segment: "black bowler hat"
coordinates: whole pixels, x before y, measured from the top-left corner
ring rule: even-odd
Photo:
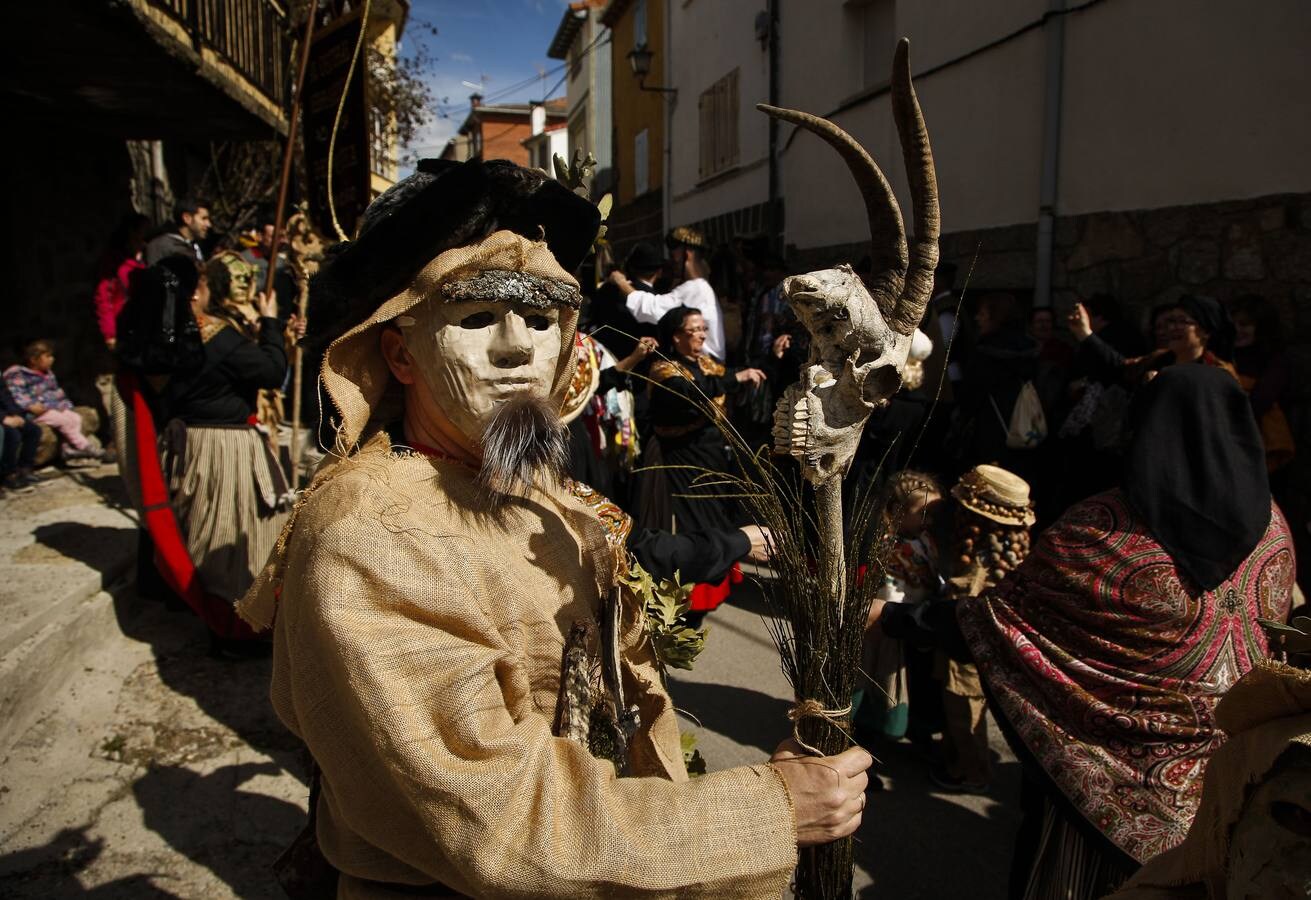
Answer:
[[[632,248],[625,261],[623,268],[627,274],[651,272],[664,266],[663,258],[657,249],[648,242],[638,242]]]

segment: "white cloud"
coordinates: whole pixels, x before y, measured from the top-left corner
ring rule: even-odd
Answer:
[[[406,149],[423,157],[434,157],[439,156],[450,138],[456,134],[463,120],[454,117],[446,118],[434,117],[419,130],[412,145]]]

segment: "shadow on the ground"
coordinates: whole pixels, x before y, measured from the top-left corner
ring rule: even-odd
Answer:
[[[929,763],[908,743],[901,742],[870,747],[880,762],[874,768],[890,786],[887,790],[870,792],[856,847],[856,863],[872,877],[874,883],[859,893],[866,900],[896,897],[906,900],[935,900],[942,897],[961,896],[962,872],[1006,872],[1020,818],[1019,807],[1020,764],[1015,761],[999,762],[995,752],[990,802],[983,810],[971,809],[942,794],[928,777]],[[968,896],[982,900],[1001,900],[1007,896],[1007,883],[1004,879],[975,881]],[[1007,858],[999,861],[995,858],[998,846],[1006,848]]]
[[[178,766],[155,766],[148,769],[131,786],[147,827],[166,840],[175,851],[206,867],[231,887],[233,893],[240,897],[279,896],[270,867],[305,824],[305,813],[297,806],[281,799],[241,789],[248,780],[259,775],[277,775],[281,768],[273,762],[232,764],[204,774]],[[234,833],[232,823],[241,823]]]
[[[117,469],[78,468],[64,471],[66,476],[97,493],[106,506],[118,510],[131,511],[132,509],[122,480]]]
[[[770,755],[781,740],[780,723],[786,723],[790,705],[787,701],[759,691],[733,686],[670,679],[669,689],[676,707],[691,714],[702,723],[713,723],[716,732],[742,745],[755,747]]]
[[[273,664],[267,652],[238,660],[212,654],[207,629],[191,610],[183,605],[164,615],[138,616],[141,604],[158,602],[122,595],[114,601],[121,631],[128,637],[151,645],[161,682],[171,691],[194,700],[206,715],[233,731],[252,751],[269,757],[308,786],[308,769],[302,757],[302,744],[277,718],[268,696]]]
[[[121,629],[128,638],[150,644],[161,684],[170,691],[193,700],[207,716],[233,732],[252,754],[267,756],[268,760],[223,766],[207,773],[202,766],[148,765],[131,787],[147,827],[165,840],[178,853],[211,870],[241,897],[281,896],[269,867],[306,823],[304,808],[287,801],[242,789],[242,785],[255,776],[288,773],[308,786],[308,763],[301,744],[278,719],[268,699],[272,662],[268,655],[237,660],[211,655],[207,629],[188,608],[141,616],[141,605],[157,603],[124,593],[115,599],[115,607]]]
[[[160,874],[135,874],[89,888],[78,882],[77,875],[97,860],[105,850],[105,840],[90,838],[85,827],[64,829],[45,845],[0,855],[0,881],[5,898],[82,898],[86,900],[179,900],[178,895],[162,889],[153,882]]]
[[[748,575],[740,585],[735,586],[727,602],[740,609],[768,618],[779,618],[779,613],[770,604],[766,596],[766,592],[772,589],[775,582],[771,580],[758,579]]]
[[[123,560],[134,557],[138,531],[131,528],[86,524],[69,520],[38,526],[33,533],[36,542],[66,558],[78,561],[101,573],[102,586],[109,586],[124,575],[131,575],[131,569],[124,571]]]

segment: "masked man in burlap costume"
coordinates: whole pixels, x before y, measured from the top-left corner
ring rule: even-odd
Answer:
[[[379,197],[366,213],[357,239],[333,249],[314,289],[316,316],[350,325],[328,347],[320,376],[338,422],[336,449],[311,483],[241,612],[257,628],[274,628],[272,701],[279,716],[307,745],[317,765],[314,833],[322,856],[339,875],[337,897],[779,897],[795,864],[796,848],[850,834],[860,823],[869,755],[857,748],[824,760],[799,756],[783,745],[769,762],[687,779],[676,720],[639,605],[622,585],[630,560],[628,518],[590,491],[570,487],[556,475],[561,443],[559,408],[574,369],[573,346],[580,296],[573,275],[598,230],[597,209],[541,173],[505,163],[423,161],[418,172]]]

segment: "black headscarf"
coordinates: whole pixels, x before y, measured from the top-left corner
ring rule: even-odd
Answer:
[[[1207,296],[1187,294],[1179,298],[1178,307],[1182,309],[1197,323],[1200,328],[1208,333],[1207,348],[1217,355],[1226,360],[1231,358],[1235,331],[1232,321],[1226,309],[1215,299]]]
[[[673,335],[682,328],[687,317],[691,315],[702,315],[700,310],[685,305],[681,305],[671,309],[660,318],[657,324],[657,335],[660,351],[668,358],[673,358],[681,355],[673,345]]]
[[[1126,467],[1122,483],[1128,502],[1181,570],[1204,590],[1213,590],[1230,576],[1255,548],[1270,524],[1271,499],[1262,440],[1247,396],[1234,378],[1221,368],[1188,363],[1165,369],[1135,395],[1132,413],[1134,435],[1125,460]]]

